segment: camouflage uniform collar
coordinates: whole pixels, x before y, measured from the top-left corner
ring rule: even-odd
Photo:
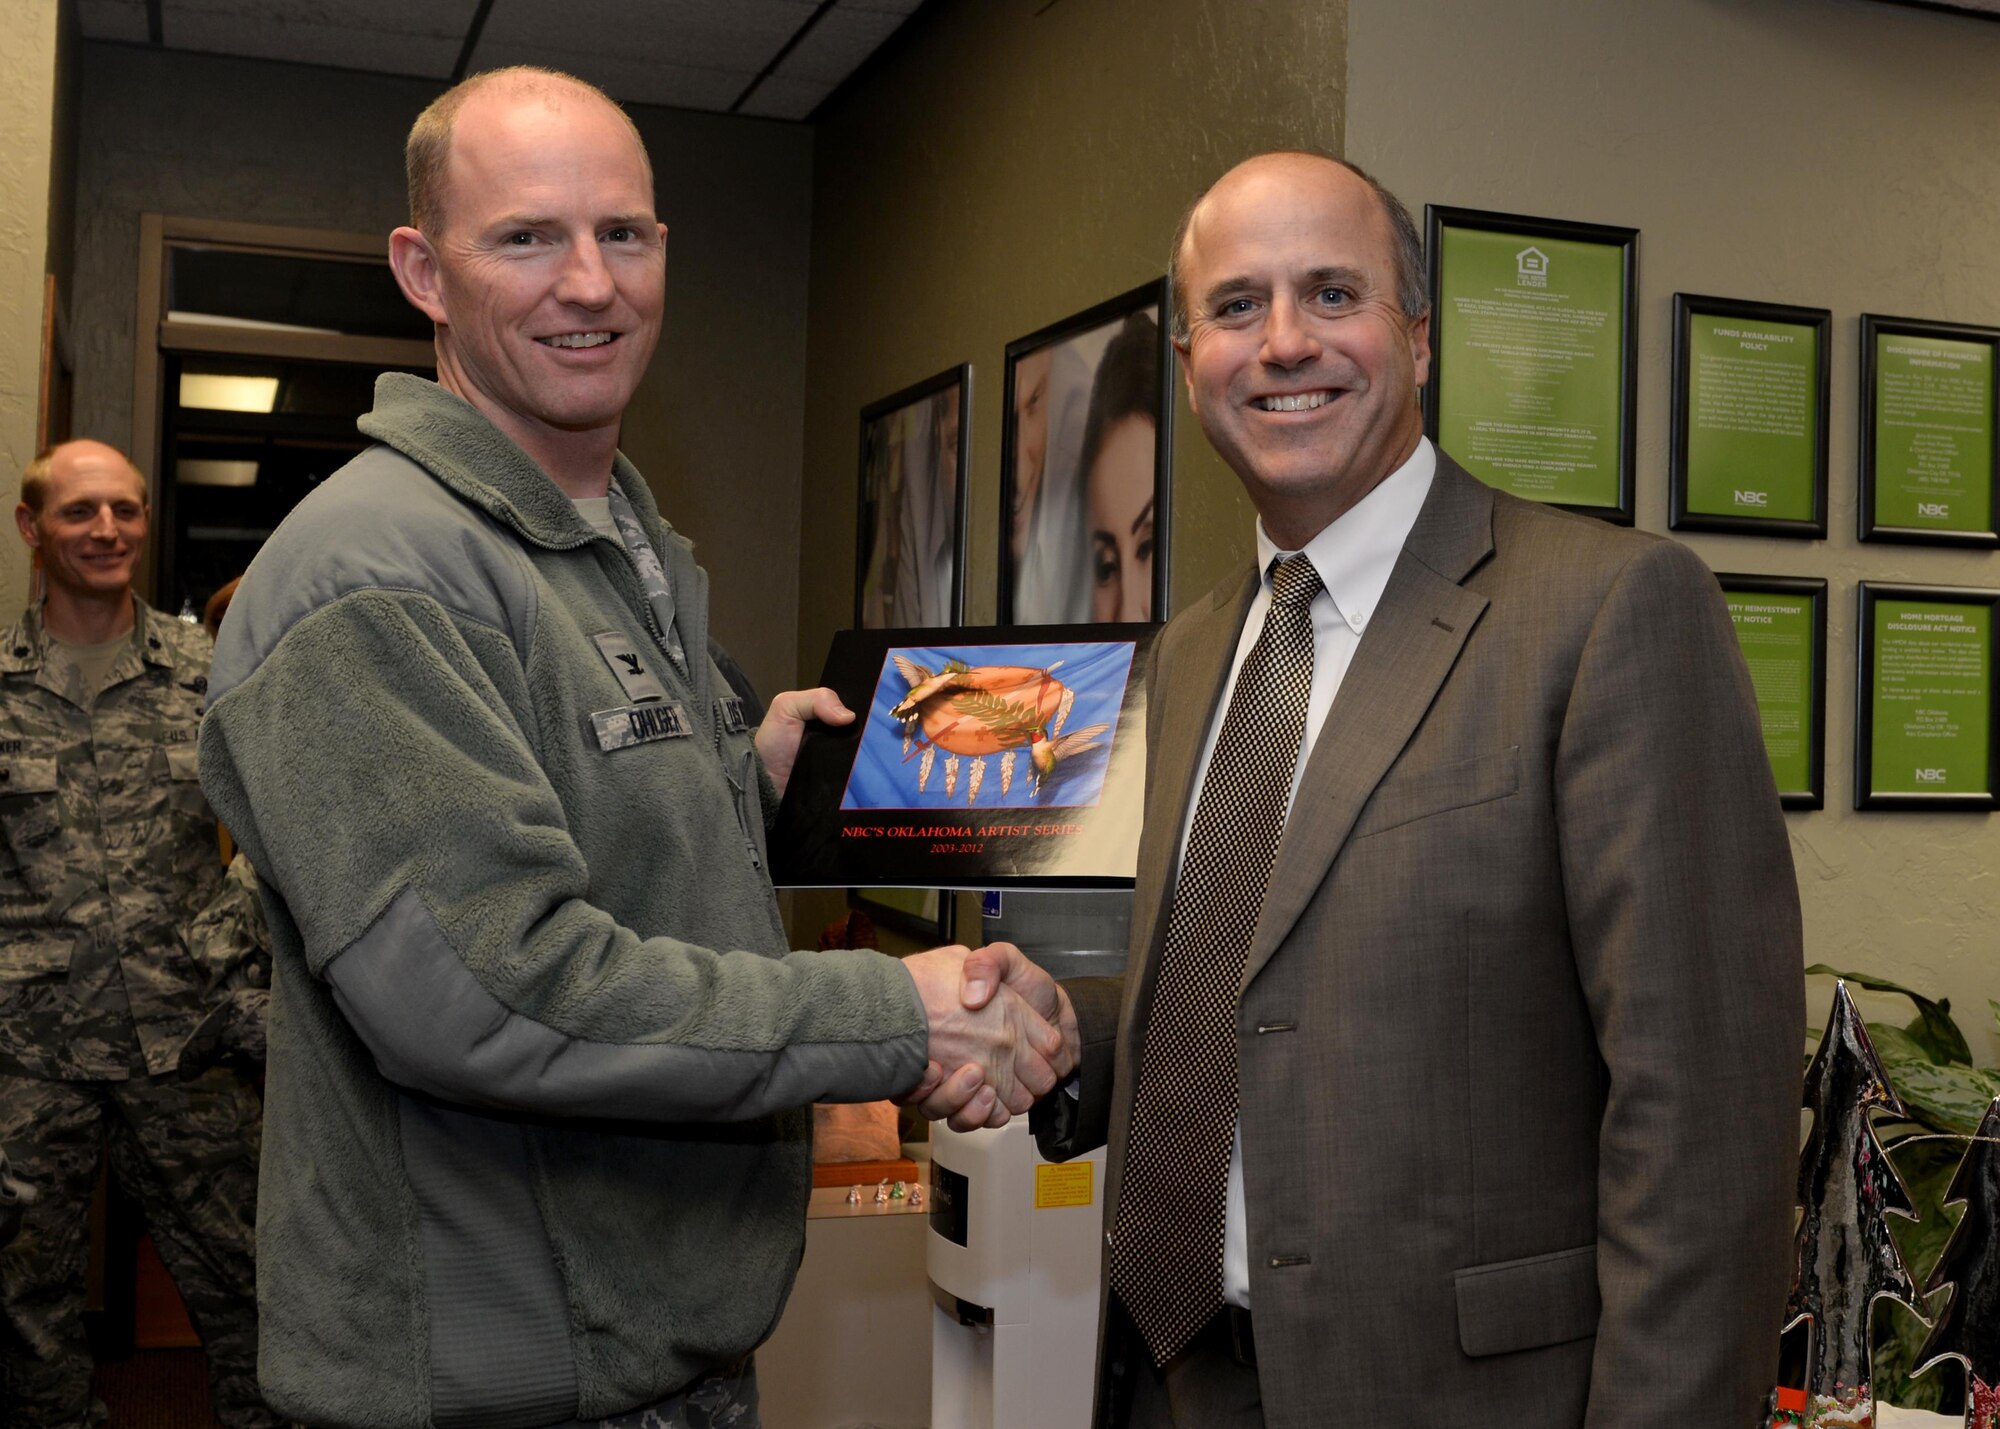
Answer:
[[[387,372],[377,378],[373,409],[356,423],[363,434],[390,447],[421,466],[465,500],[499,520],[530,542],[553,549],[572,549],[599,538],[555,480],[471,404],[432,381],[404,373]],[[670,539],[692,551],[692,546],[663,520],[648,485],[622,452],[614,454],[612,476],[653,542]]]
[[[17,621],[0,634],[0,675],[38,671],[46,662],[51,637],[43,623],[41,605],[28,606]],[[179,663],[178,652],[165,618],[135,594],[133,598],[135,618],[130,636],[144,664],[172,669]]]

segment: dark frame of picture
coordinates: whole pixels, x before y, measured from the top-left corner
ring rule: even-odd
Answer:
[[[2000,328],[1863,314],[1860,320],[1860,357],[1858,537],[1861,541],[1965,547],[2000,547]],[[1989,366],[1992,380],[1990,425],[1988,525],[1973,531],[1935,530],[1880,522],[1877,518],[1878,477],[1875,432],[1878,398],[1877,337],[1903,335],[1982,343],[1994,349]]]
[[[1023,357],[1120,320],[1149,307],[1157,308],[1159,333],[1159,386],[1154,463],[1154,545],[1151,610],[1154,623],[1167,619],[1170,586],[1172,457],[1176,372],[1170,296],[1165,277],[1151,281],[1008,343],[1005,349],[1002,418],[997,624],[1015,624],[1014,593],[1017,575],[1010,540],[1014,499],[1017,434],[1014,420],[1017,367]]]
[[[947,624],[958,624],[964,620],[964,610],[973,369],[970,363],[961,363],[863,407],[860,412],[857,481],[857,514],[854,587],[854,624],[865,627],[865,599],[881,495],[871,491],[871,460],[876,439],[875,423],[955,388],[958,392],[959,416],[956,450],[956,486],[951,547],[953,568]]]
[[[954,941],[956,897],[951,889],[894,890],[878,888],[850,888],[848,892],[848,907],[864,913],[878,926],[917,940],[929,947],[947,946]],[[928,894],[936,899],[937,915],[933,918],[890,901],[884,896],[900,891]]]
[[[1828,532],[1830,404],[1832,315],[1831,310],[1682,293],[1673,297],[1672,370],[1670,444],[1670,529],[1823,540]],[[1817,354],[1813,381],[1813,482],[1812,515],[1806,519],[1691,510],[1690,502],[1690,411],[1693,395],[1691,326],[1696,314],[1813,329]]]
[[[1717,572],[1716,579],[1726,593],[1763,594],[1811,599],[1812,607],[1810,643],[1811,681],[1807,731],[1808,784],[1802,789],[1779,788],[1781,807],[1790,810],[1819,810],[1824,808],[1826,753],[1827,616],[1828,582],[1823,579]]]
[[[1855,809],[1932,812],[1988,812],[2000,807],[2000,693],[2000,590],[1965,587],[1901,584],[1863,581],[1858,584],[1857,661],[1854,767]],[[1987,670],[1987,778],[1983,792],[1952,792],[1878,791],[1873,787],[1874,705],[1877,665],[1874,631],[1875,606],[1880,600],[1907,600],[1983,607],[1989,612]]]
[[[1621,345],[1618,384],[1618,467],[1612,499],[1601,503],[1552,502],[1547,504],[1619,525],[1633,525],[1635,514],[1637,344],[1638,229],[1427,204],[1424,222],[1431,306],[1429,332],[1431,354],[1429,379],[1422,390],[1425,431],[1435,444],[1439,442],[1442,396],[1448,375],[1443,357],[1444,313],[1450,297],[1444,286],[1442,235],[1446,229],[1462,229],[1534,239],[1549,239],[1599,245],[1618,250],[1621,268]]]

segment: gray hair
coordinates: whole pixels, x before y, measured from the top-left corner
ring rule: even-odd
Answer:
[[[1352,163],[1320,151],[1285,148],[1252,155],[1251,159],[1283,156],[1322,159],[1340,166],[1369,187],[1391,227],[1398,304],[1406,318],[1415,319],[1428,313],[1430,305],[1423,240],[1406,206],[1369,173]],[[1188,303],[1181,276],[1182,257],[1194,217],[1213,188],[1213,183],[1188,206],[1175,229],[1168,258],[1167,273],[1171,306],[1171,330],[1174,341],[1185,346],[1190,334]]]

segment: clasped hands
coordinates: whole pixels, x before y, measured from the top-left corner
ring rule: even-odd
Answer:
[[[929,1061],[922,1080],[895,1100],[960,1131],[1002,1126],[1074,1073],[1080,1054],[1076,1017],[1063,988],[1010,943],[994,943],[973,952],[962,945],[935,949],[903,959],[915,982],[929,1023]]]

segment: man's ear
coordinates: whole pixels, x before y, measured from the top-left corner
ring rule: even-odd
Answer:
[[[438,261],[429,239],[414,227],[401,226],[391,232],[389,244],[389,262],[398,285],[407,301],[437,324],[444,325],[447,319],[441,292],[441,274]]]
[[[1190,409],[1198,416],[1190,358],[1191,340],[1172,338],[1169,343],[1179,359],[1179,366],[1188,398]]]
[[[35,514],[25,502],[17,503],[15,513],[17,526],[24,541],[32,551],[39,552],[39,534]]]
[[[1410,338],[1410,347],[1413,363],[1414,386],[1420,389],[1427,384],[1432,353],[1430,343],[1430,315],[1429,310],[1411,321]]]

